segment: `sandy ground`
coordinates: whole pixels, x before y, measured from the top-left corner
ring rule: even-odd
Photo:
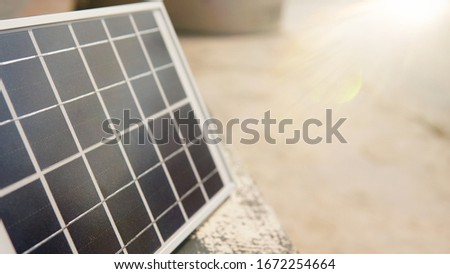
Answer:
[[[295,119],[297,129],[307,118],[325,119],[325,109],[332,109],[334,119],[347,118],[340,130],[349,143],[341,144],[335,138],[333,144],[308,145],[303,142],[293,145],[284,144],[284,138],[292,134],[271,134],[279,140],[275,146],[262,141],[254,145],[239,144],[239,137],[249,137],[238,130],[234,131],[233,148],[251,173],[269,204],[275,209],[283,226],[299,250],[308,253],[431,253],[450,252],[450,84],[448,77],[450,70],[450,26],[448,5],[436,6],[435,10],[420,6],[394,8],[382,1],[291,1],[287,2],[283,21],[280,30],[274,33],[228,36],[181,36],[181,42],[201,91],[213,115],[225,122],[232,118],[262,118],[265,111],[270,110],[273,117]],[[323,136],[325,130],[319,129],[310,133]]]

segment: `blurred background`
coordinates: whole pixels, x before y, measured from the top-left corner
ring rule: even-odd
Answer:
[[[180,1],[166,1],[171,16],[180,34],[180,40],[199,87],[213,116],[225,122],[233,118],[261,118],[268,109],[275,119],[293,118],[297,128],[308,118],[325,119],[325,109],[333,108],[333,117],[348,119],[340,129],[348,144],[339,143],[311,145],[302,142],[288,146],[284,141],[292,132],[281,135],[271,134],[279,140],[275,146],[262,141],[254,145],[241,145],[238,140],[246,135],[235,130],[232,149],[252,176],[267,201],[275,210],[284,228],[298,250],[304,253],[450,253],[450,1],[446,0],[201,0]],[[128,1],[14,0],[0,0],[0,17],[7,18],[48,13],[120,3]],[[319,130],[311,134],[324,134]]]

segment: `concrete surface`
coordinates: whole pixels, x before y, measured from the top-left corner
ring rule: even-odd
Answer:
[[[291,241],[282,228],[278,219],[273,210],[261,196],[253,180],[246,170],[242,168],[242,164],[234,156],[233,151],[225,150],[224,155],[232,175],[235,188],[230,197],[202,224],[174,251],[174,253],[187,254],[203,254],[207,253],[216,254],[257,254],[261,253],[270,254],[297,253],[298,251],[293,246]]]
[[[326,108],[332,108],[334,117],[348,117],[341,130],[349,144],[286,145],[282,143],[283,135],[278,136],[280,141],[276,146],[262,142],[249,146],[234,142],[233,148],[255,180],[266,199],[274,208],[285,229],[296,246],[302,252],[337,253],[421,253],[450,252],[450,84],[448,77],[450,70],[450,18],[447,5],[441,6],[439,0],[424,1],[424,7],[414,4],[420,0],[377,1],[335,0],[287,0],[285,10],[285,16],[279,32],[264,34],[207,37],[183,36],[181,42],[200,88],[213,114],[224,121],[234,118],[259,118],[269,109],[274,117],[295,119],[299,124],[307,118],[323,119]],[[3,18],[21,15],[32,15],[69,9],[72,1],[49,0],[31,1],[2,0],[0,13]],[[19,11],[7,4],[23,5]],[[243,134],[236,130],[234,139],[238,140]],[[391,4],[401,2],[403,6]]]
[[[310,145],[303,143],[292,145],[283,144],[283,135],[279,135],[279,142],[274,146],[261,141],[255,145],[243,145],[236,141],[245,134],[235,131],[233,147],[254,178],[267,201],[273,206],[287,233],[301,252],[326,253],[429,253],[450,252],[450,84],[448,77],[450,70],[450,28],[448,4],[431,11],[415,6],[412,10],[405,4],[396,10],[386,1],[357,1],[287,0],[284,20],[279,32],[262,34],[229,36],[181,36],[181,42],[200,88],[213,115],[224,121],[234,118],[261,118],[266,110],[271,110],[273,117],[295,119],[299,124],[307,118],[324,118],[326,108],[332,108],[334,117],[348,117],[341,130],[348,143]],[[405,12],[411,12],[412,16],[404,18]],[[435,0],[424,3],[436,4]]]

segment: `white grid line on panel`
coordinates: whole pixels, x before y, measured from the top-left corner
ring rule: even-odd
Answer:
[[[153,33],[159,31],[159,28],[157,27],[155,28],[153,28],[145,30],[140,31],[138,32],[142,35],[143,34],[148,34]]]
[[[39,178],[39,174],[33,174],[19,181],[0,190],[0,197],[2,197],[19,189],[27,185],[33,181]],[[46,168],[41,170],[42,174],[45,175],[79,158],[80,158],[82,153],[79,152],[66,158]],[[90,147],[83,150],[83,153],[87,153],[103,145],[104,144],[100,142]]]
[[[52,55],[77,49],[77,47],[68,47],[70,48],[66,48],[48,52],[44,53],[40,52],[35,55],[28,56],[16,59],[0,62],[0,66],[11,64],[36,58]],[[108,38],[107,40],[103,40],[97,41],[90,43],[79,45],[79,47],[83,48],[102,44],[109,43],[109,42]],[[131,33],[133,34],[128,34],[112,38],[111,39],[111,40],[115,41],[136,37],[136,33]],[[150,29],[145,30],[138,32],[141,34],[146,34],[156,32],[160,30],[157,28],[152,28]],[[31,29],[32,32],[35,29]]]
[[[186,153],[188,159],[193,170],[197,181],[197,185],[199,185],[206,202],[210,201],[209,200],[209,198],[204,187],[201,183],[201,178],[196,167],[190,152],[188,149],[188,147],[184,141],[183,143],[183,147]],[[178,124],[174,117],[173,113],[171,113],[172,119],[174,119],[174,123],[178,130],[181,139],[183,136],[180,129]]]
[[[196,178],[206,202],[207,203],[210,199],[202,183],[201,182],[201,178],[196,167],[191,155],[190,151],[188,150],[186,146],[185,145],[186,154],[194,172]],[[184,137],[179,126],[177,121],[174,119],[174,115],[171,111],[171,115],[178,130],[180,137],[182,138]],[[162,32],[161,31],[161,35],[164,41],[166,41],[166,39],[170,39],[171,37],[164,34],[166,33]],[[186,87],[182,81],[180,76],[177,77],[180,77],[180,82],[182,83],[183,89],[186,93],[186,96],[188,96]],[[161,16],[161,11],[157,11],[159,12],[155,12],[154,17],[155,15],[155,20],[158,20],[158,16]],[[176,67],[175,68],[177,75],[181,75],[180,74]],[[167,51],[171,54],[169,47],[167,47]],[[169,45],[171,43],[165,43],[165,45]],[[163,88],[161,84],[161,89],[163,92]],[[155,77],[158,78],[156,74],[155,73]],[[158,81],[159,85],[159,79],[157,79]],[[216,163],[213,164],[216,165]]]
[[[80,43],[79,48],[83,48],[81,49],[88,47],[104,44],[108,43],[108,40],[101,40],[97,41],[81,45]]]
[[[32,247],[23,253],[29,253],[35,250],[44,244],[49,241],[56,236],[61,232],[65,230],[71,225],[82,218],[83,217],[88,214],[92,211],[96,209],[97,207],[101,206],[103,202],[100,202],[95,205],[82,214],[78,216],[66,224],[65,227],[64,227],[50,235],[46,238]]]
[[[151,58],[147,52],[145,46],[143,42],[142,37],[137,28],[136,24],[132,15],[129,16],[138,39],[143,52],[149,65],[151,69],[154,73],[153,74],[154,78],[164,102],[167,108],[170,105],[166,96],[163,88],[155,71]],[[204,187],[201,183],[201,179],[189,151],[186,147],[185,142],[182,142],[188,159],[197,181],[197,185],[199,185],[203,196],[204,196],[206,203],[209,201],[209,198]],[[179,129],[177,122],[172,111],[171,110],[170,115],[173,120],[176,129],[181,139],[183,139],[183,135]]]
[[[64,165],[65,165],[78,158],[83,154],[87,154],[105,144],[101,141],[89,147],[84,149],[84,150],[58,162],[53,165],[41,170],[44,175]],[[39,178],[39,174],[33,174],[19,181],[0,190],[0,197],[3,197],[25,186]],[[187,103],[187,99],[184,99],[172,105],[169,109],[165,109],[158,112],[147,117],[146,120],[152,120],[165,115],[174,110]],[[136,124],[124,130],[120,131],[120,135],[122,136],[133,131],[137,129],[144,124],[141,123],[140,124]],[[105,139],[106,143],[107,141],[115,140],[115,136]],[[167,160],[170,156],[166,157]]]
[[[54,212],[61,228],[64,228],[66,225],[64,221],[54,198],[51,192],[45,177],[42,173],[29,141],[19,120],[15,122],[15,123],[25,147],[27,152],[36,171]],[[0,87],[3,91],[4,98],[12,117],[17,117],[17,114],[7,91],[0,78]],[[65,236],[70,248],[73,253],[77,253],[77,250],[72,239],[70,234],[67,230],[63,230],[64,236]]]
[[[150,136],[159,160],[162,164],[163,169],[167,178],[169,182],[173,193],[178,203],[183,216],[185,223],[189,219],[183,206],[171,176],[168,170],[164,160],[158,146],[155,141],[153,133],[149,128],[147,123],[145,123],[145,127],[147,131]],[[127,80],[128,86],[132,94],[135,103],[138,109],[141,118],[145,117],[139,102],[134,91],[134,89],[131,84],[118,52],[113,42],[112,43],[114,52],[119,62],[123,74]],[[133,19],[131,15],[129,17],[136,35],[141,46],[142,41],[140,40],[140,36],[136,31],[136,27]],[[149,65],[151,73],[155,77],[155,72],[152,66]],[[146,53],[145,48],[140,47],[145,56]],[[166,109],[172,109],[166,103]],[[110,31],[107,30],[108,36]],[[106,25],[105,23],[105,28],[107,28]]]
[[[93,95],[97,92],[105,91],[117,86],[119,86],[126,83],[126,81],[124,80],[101,88],[79,96],[62,102],[54,105],[49,106],[31,113],[26,114],[19,117],[7,120],[0,122],[0,126],[2,126],[15,121],[18,120],[24,119],[57,107],[61,105],[62,104],[63,105],[68,104],[86,97]],[[131,81],[139,79],[148,76],[149,76],[154,72],[148,71],[129,78]],[[171,63],[160,66],[154,70],[158,71],[166,69],[171,67],[174,65]]]
[[[107,197],[102,201],[71,221],[62,229],[57,231],[39,243],[34,246],[26,252],[30,252],[43,244],[51,239],[73,223],[75,222],[96,208],[101,205],[121,191],[133,184],[136,180],[131,181],[133,182],[128,183]],[[182,197],[169,207],[156,218],[155,222],[159,220],[163,216],[171,209],[178,204],[178,202],[183,200],[187,196],[197,188],[193,188],[186,192]],[[147,170],[137,177],[137,180],[144,176],[162,164],[158,163],[152,167]],[[180,148],[165,158],[166,161],[170,159],[179,153],[184,152],[184,148]],[[205,182],[216,173],[218,172],[216,168],[202,180],[202,184]],[[102,144],[100,143],[96,146],[89,151],[96,149]],[[78,154],[70,158],[79,158],[79,154]],[[136,125],[132,130],[137,129],[140,125]],[[189,147],[195,144],[191,143],[186,145]],[[135,240],[133,238],[129,243],[125,245],[125,247],[133,241]],[[61,166],[65,164],[70,161],[68,161],[58,166]],[[122,251],[123,249],[122,247],[118,252]],[[182,105],[183,101],[178,105]],[[177,109],[176,105],[173,109]],[[141,231],[140,235],[144,231]],[[146,228],[145,230],[151,225]]]
[[[30,29],[28,33],[35,49],[38,54],[40,62],[48,79],[54,94],[57,99],[59,98],[56,93],[56,88],[53,81],[51,77],[47,66],[38,46],[33,33]],[[52,201],[57,209],[58,211],[58,218],[62,218],[61,219],[63,223],[62,228],[66,228],[67,226],[64,221],[55,200],[47,182],[46,179],[45,180],[45,187],[48,189],[47,196],[51,196]],[[71,247],[72,252],[77,253],[79,253],[78,252],[68,230],[67,229],[63,229],[64,233],[67,239],[68,235],[69,235],[70,239],[68,239],[69,246]],[[61,110],[66,120],[67,118],[67,114],[61,105]],[[45,177],[40,169],[38,173],[41,173],[44,179]]]
[[[41,52],[36,40],[32,31],[30,31],[30,36],[32,40],[34,46],[38,54],[44,69],[46,75],[48,79],[54,94],[56,98],[64,117],[65,121],[67,124],[77,147],[77,149],[82,158],[83,162],[87,169],[90,177],[93,183],[95,189],[100,198],[101,201],[103,201],[104,197],[100,189],[93,172],[81,145],[78,138],[71,121],[68,116],[68,115],[55,84],[44,59],[41,55]],[[109,210],[106,203],[102,203],[106,212]],[[119,237],[118,239],[119,243],[123,246]]]
[[[168,63],[170,64],[167,64],[154,68],[153,71],[156,72],[169,68],[174,66],[174,64],[172,63]]]
[[[217,173],[218,173],[218,169],[216,168],[213,170],[207,175],[202,179],[202,184],[209,180],[209,179]]]
[[[24,61],[36,58],[38,56],[32,55],[34,56],[30,56],[17,59],[11,60],[0,62],[0,66],[11,64],[22,61]]]
[[[111,194],[102,201],[98,203],[66,224],[66,226],[58,230],[25,252],[27,253],[31,252],[50,240],[72,224],[79,220],[86,215],[98,207],[103,205],[107,201],[128,187],[135,183],[135,180],[133,180]],[[157,217],[155,219],[155,223],[161,218],[169,211],[173,208],[178,205],[179,201],[177,201],[171,205],[166,209]],[[138,180],[161,165],[161,163],[158,163],[141,174],[137,179]],[[123,251],[123,248],[127,246],[132,242],[147,229],[154,224],[151,224],[145,228],[135,237],[131,240],[123,247],[117,252]],[[202,185],[219,171],[214,169],[202,180]],[[187,196],[193,192],[197,188],[192,188],[183,195],[179,200],[183,200]],[[167,159],[169,159],[184,150],[181,147],[180,149],[168,156]]]
[[[94,210],[98,207],[103,205],[110,199],[125,189],[133,184],[134,184],[135,180],[133,180],[120,188],[100,202],[96,204],[66,224],[66,226],[55,232],[34,246],[27,251],[26,253],[28,253],[34,250],[43,244],[50,240],[62,231],[71,225],[79,220],[83,217],[88,214]],[[146,171],[142,174],[144,175],[150,172],[159,166],[159,163],[157,164]],[[122,246],[118,252],[122,251],[123,247]]]
[[[155,223],[151,223],[148,225],[133,237],[124,247],[125,248],[126,248],[131,244],[151,227],[154,226],[156,232],[156,228]],[[122,248],[115,254],[122,252],[123,250],[123,248]],[[160,244],[162,245],[162,243],[160,240]],[[156,223],[156,220],[155,221]]]
[[[174,59],[174,66],[182,69],[185,73],[181,75],[180,80],[186,83],[187,91],[192,97],[191,103],[194,109],[198,110],[197,114],[201,117],[197,117],[203,120],[210,116],[209,112],[201,95],[198,91],[198,87],[194,80],[194,76],[189,68],[188,61],[184,55],[176,33],[171,23],[170,17],[166,9],[162,8],[155,12],[155,19],[157,22],[162,35],[166,35],[168,39],[172,42],[167,44],[169,51],[173,51],[178,57],[178,59]],[[208,145],[210,149],[210,153],[213,158],[217,168],[221,171],[221,175],[224,180],[224,186],[225,192],[230,192],[233,187],[229,182],[233,181],[233,176],[230,171],[226,166],[227,161],[223,154],[223,150],[221,146],[214,146]]]
[[[98,91],[98,88],[86,60],[83,52],[79,45],[77,38],[70,23],[68,26],[72,36],[74,40],[83,63],[90,79],[95,90],[104,111],[106,111],[106,108],[102,99]],[[108,206],[105,201],[103,204],[106,213],[111,224],[115,234],[121,246],[124,247],[125,244],[119,232],[116,224],[113,218]],[[104,201],[105,199],[103,195],[93,172],[89,164],[88,169],[89,173],[93,181],[97,192],[101,200]],[[85,164],[89,163],[84,155],[84,159],[86,159]],[[126,249],[124,249],[124,253],[127,253]],[[108,120],[111,117],[107,116]]]
[[[160,214],[155,220],[156,223],[160,218],[161,218],[168,212],[175,207],[178,203],[178,201],[171,205]],[[152,224],[150,224],[140,232],[131,240],[129,242],[125,247],[132,243],[134,241],[141,235],[149,228],[150,228]],[[217,173],[219,172],[217,171],[219,170],[215,169],[212,171],[203,179],[202,184],[208,180]],[[195,191],[197,187],[193,187],[184,194],[180,199],[181,200],[182,200],[188,196],[194,191]],[[182,148],[178,150],[178,153],[183,150]],[[119,252],[123,251],[121,250],[117,251]]]
[[[154,224],[155,230],[162,245],[164,241],[157,224],[155,223],[155,219],[152,213],[142,190],[138,181],[137,182],[137,177],[127,155],[122,143],[118,142],[119,147],[121,151],[131,175],[135,181],[136,180],[135,184],[138,191],[141,199],[149,216],[152,223]],[[134,100],[134,102],[139,112],[140,110],[141,119],[145,120],[140,108],[140,104],[136,99],[133,88],[127,75],[114,43],[112,39],[108,28],[106,23],[103,18],[101,21],[111,45],[115,56],[118,62],[123,75],[125,77],[127,85],[130,90]],[[144,122],[144,126],[148,134],[150,134],[149,131],[148,126],[146,122]]]

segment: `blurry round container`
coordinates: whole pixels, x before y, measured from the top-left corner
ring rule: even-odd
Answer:
[[[193,32],[226,34],[265,31],[273,30],[277,28],[280,20],[283,0],[180,0],[164,0],[167,10],[176,29],[186,31]]]

